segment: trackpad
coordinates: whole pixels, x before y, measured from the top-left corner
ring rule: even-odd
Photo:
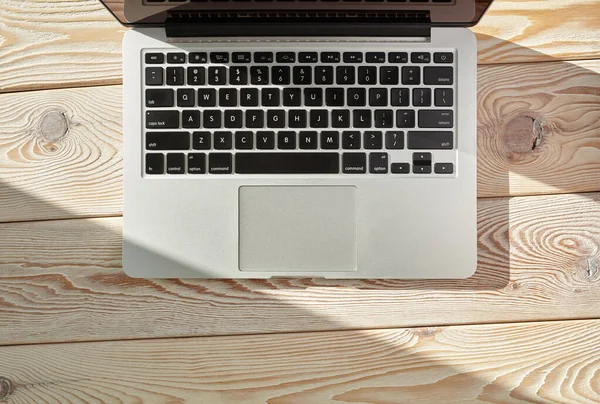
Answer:
[[[263,187],[246,186],[239,188],[239,270],[244,271],[304,272],[315,271],[322,272],[357,271],[357,199],[355,187],[341,186],[275,186]]]

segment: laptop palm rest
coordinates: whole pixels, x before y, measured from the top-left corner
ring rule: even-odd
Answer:
[[[357,271],[357,187],[348,186],[244,186],[239,188],[239,270],[244,271],[304,272],[340,272]]]

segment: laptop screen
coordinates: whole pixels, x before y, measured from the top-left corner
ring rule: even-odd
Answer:
[[[433,26],[471,26],[476,24],[489,6],[493,0],[100,0],[123,25],[163,25],[170,13],[210,12],[242,12],[255,13],[296,12],[301,13],[342,12],[353,13],[384,12],[426,14]]]

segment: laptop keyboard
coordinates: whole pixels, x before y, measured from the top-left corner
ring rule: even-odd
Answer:
[[[145,122],[143,172],[148,175],[205,177],[210,175],[288,174],[423,176],[453,177],[456,171],[455,94],[456,90],[455,49],[421,52],[409,51],[290,51],[286,49],[250,52],[242,51],[177,52],[154,50],[144,50],[142,55],[144,90],[143,110]]]

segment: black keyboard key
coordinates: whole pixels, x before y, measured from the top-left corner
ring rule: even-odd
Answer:
[[[284,128],[285,126],[285,110],[268,110],[267,113],[267,127],[270,128]]]
[[[375,66],[362,66],[358,68],[358,83],[362,85],[373,85],[377,84],[376,75],[377,70]]]
[[[413,173],[418,174],[430,174],[431,172],[431,165],[425,166],[413,165]]]
[[[449,88],[439,88],[435,89],[434,96],[434,102],[435,106],[444,107],[449,107],[453,106],[453,89]]]
[[[227,85],[226,72],[226,67],[212,67],[212,66],[208,68],[208,85]]]
[[[205,67],[188,67],[187,72],[187,84],[193,86],[205,85],[206,80],[205,77]]]
[[[147,89],[145,93],[146,95],[146,107],[174,107],[174,93],[172,89]]]
[[[297,148],[296,147],[296,132],[290,131],[282,131],[278,132],[278,148],[280,149],[284,149],[288,150]]]
[[[407,85],[420,85],[420,68],[412,66],[406,66],[402,68],[402,84]]]
[[[410,131],[408,134],[408,149],[434,150],[438,149],[442,149],[446,150],[453,149],[453,132],[449,131]]]
[[[153,110],[146,112],[146,128],[151,129],[175,129],[179,127],[179,111],[175,110]]]
[[[394,66],[381,66],[380,69],[380,78],[379,83],[385,85],[395,85],[399,83],[399,72],[398,67]]]
[[[148,64],[163,64],[164,62],[164,54],[160,53],[147,53],[145,56],[145,63]]]
[[[288,126],[291,128],[307,128],[307,110],[288,110]]]
[[[414,63],[430,63],[431,59],[431,54],[428,52],[413,52],[411,55],[411,62]]]
[[[168,67],[166,70],[166,81],[167,85],[179,86],[184,84],[184,75],[185,75],[183,67]]]
[[[232,149],[232,132],[228,131],[216,131],[213,135],[213,145],[214,149],[219,150],[228,150]]]
[[[202,89],[198,89],[197,93],[198,97],[198,106],[203,107],[216,107],[216,90],[211,88]]]
[[[186,88],[182,88],[184,89],[178,89],[177,92],[177,106],[180,107],[194,107],[195,105],[195,91],[192,89]]]
[[[212,141],[211,137],[211,133],[207,131],[202,131],[200,132],[194,132],[192,135],[192,146],[194,150],[207,150],[211,149]]]
[[[263,128],[264,126],[264,111],[262,110],[246,110],[246,127],[249,128]]]
[[[211,52],[210,55],[210,59],[211,63],[228,63],[229,61],[229,53],[227,52]]]
[[[332,120],[331,126],[334,128],[350,128],[350,111],[346,109],[342,110],[343,109],[337,109],[332,111],[332,116],[331,120]]]
[[[187,162],[188,170],[187,170],[189,174],[206,174],[206,153],[189,153]]]
[[[245,149],[252,149],[253,147],[253,133],[250,131],[239,131],[235,133],[235,148],[244,150]]]
[[[432,158],[432,154],[428,152],[424,152],[426,153],[413,153],[413,165],[423,166],[424,165],[431,165]]]
[[[294,84],[299,85],[308,85],[312,84],[312,71],[310,66],[294,66],[293,71],[293,80]]]
[[[361,145],[360,138],[360,132],[356,131],[345,131],[343,132],[342,133],[342,148],[345,149],[360,149]]]
[[[383,145],[383,139],[382,132],[378,131],[365,131],[363,135],[363,143],[365,149],[382,149]]]
[[[245,66],[232,66],[229,70],[229,83],[232,85],[246,85],[248,82],[248,68]]]
[[[299,149],[317,149],[318,143],[318,139],[317,141],[318,136],[317,132],[313,131],[300,131],[298,136],[299,138]]]
[[[189,63],[192,64],[203,64],[207,62],[207,53],[203,52],[191,52],[189,55]]]
[[[388,89],[384,88],[369,88],[369,106],[388,106]]]
[[[434,54],[434,63],[453,63],[454,57],[453,53],[449,52],[437,52],[435,53]]]
[[[237,106],[238,100],[237,101],[238,91],[234,88],[221,88],[219,91],[219,106],[226,106],[228,107]]]
[[[301,106],[301,89],[299,88],[286,88],[284,89],[283,90],[283,105],[286,106]]]
[[[432,109],[430,110],[420,110],[418,114],[418,126],[421,128],[453,128],[453,110],[444,110]]]
[[[362,63],[363,61],[363,53],[361,52],[344,52],[343,55],[343,59],[344,63]]]
[[[391,63],[408,63],[408,53],[404,52],[391,52],[389,53],[388,54],[388,62]]]
[[[240,102],[241,106],[251,107],[255,107],[259,106],[259,93],[258,89],[254,88],[242,88],[240,92]]]
[[[186,57],[185,53],[168,53],[167,56],[167,63],[172,64],[182,64],[186,62]]]
[[[385,63],[385,53],[383,52],[367,52],[366,57],[367,64],[368,63]]]
[[[145,72],[145,81],[146,85],[151,86],[158,86],[163,85],[163,68],[159,67],[146,67]]]
[[[190,147],[190,136],[189,132],[146,132],[146,150],[188,150]]]
[[[366,88],[347,88],[347,100],[348,106],[366,106]]]
[[[329,126],[328,117],[328,110],[312,109],[310,112],[310,128],[326,128]]]
[[[317,88],[313,87],[311,88],[304,88],[304,106],[323,106],[323,88]]]
[[[401,128],[415,128],[415,110],[397,110],[396,115],[396,127]]]
[[[409,93],[410,93],[408,88],[392,88],[391,91],[391,106],[410,106],[410,99]]]
[[[431,106],[431,89],[427,88],[417,88],[413,89],[413,106]]]
[[[332,66],[315,66],[315,83],[323,85],[332,84],[334,79],[333,68]]]
[[[200,128],[201,120],[201,114],[199,110],[183,110],[182,113],[182,128]]]
[[[393,118],[394,114],[392,110],[374,110],[374,126],[377,128],[393,128]]]
[[[321,62],[324,63],[339,63],[340,61],[340,53],[338,52],[321,52]]]
[[[221,120],[221,110],[204,110],[203,115],[203,127],[206,128],[220,128],[222,127]]]
[[[364,110],[358,110],[354,109],[353,112],[353,126],[357,128],[369,128],[372,126],[371,117],[371,110],[366,109]]]
[[[388,153],[370,153],[369,158],[369,172],[373,174],[388,174]]]
[[[233,52],[232,55],[232,63],[250,63],[251,61],[251,56],[250,52]]]
[[[230,174],[233,172],[232,163],[232,153],[209,153],[209,168],[208,170],[210,174]]]
[[[325,91],[325,100],[327,106],[344,106],[344,88],[327,88]]]
[[[355,66],[337,66],[336,71],[336,83],[342,85],[350,85],[355,84]]]
[[[145,155],[146,165],[145,164],[146,170],[146,174],[164,174],[165,168],[165,161],[164,154],[160,153],[149,153]]]
[[[250,78],[251,84],[256,85],[269,85],[269,68],[265,66],[252,66],[250,69]]]
[[[280,106],[280,90],[277,88],[266,88],[261,90],[261,100],[262,106]]]
[[[339,132],[335,131],[325,131],[321,132],[321,149],[339,149]]]
[[[185,174],[185,154],[181,153],[168,153],[167,156],[167,163],[166,170],[167,174]]]
[[[297,152],[275,153],[271,152],[267,153],[254,152],[250,153],[238,152],[235,156],[235,169],[237,174],[339,174],[339,154],[335,152]]]
[[[392,163],[391,166],[391,173],[394,174],[406,174],[410,173],[410,164],[408,163]]]
[[[346,174],[359,174],[366,173],[366,153],[343,153],[342,164],[342,172]]]
[[[225,128],[243,128],[243,110],[224,110],[224,124]]]
[[[295,52],[277,52],[276,55],[276,61],[279,63],[294,63],[296,59],[296,55]]]
[[[275,137],[274,132],[270,131],[258,131],[256,134],[256,145],[257,149],[264,150],[271,150],[275,148]]]
[[[453,164],[451,163],[436,163],[434,166],[434,172],[437,174],[453,174]]]
[[[290,84],[290,66],[272,66],[272,84],[279,85],[286,85]]]
[[[395,150],[404,149],[404,131],[387,131],[385,134],[385,145],[386,149]]]
[[[454,75],[452,67],[439,67],[425,67],[423,76],[424,84],[429,85],[452,85],[454,81]]]
[[[298,56],[298,61],[301,63],[314,63],[318,62],[318,53],[316,52],[300,52]]]
[[[255,52],[254,55],[254,62],[257,63],[272,63],[273,61],[273,53],[271,52]]]

